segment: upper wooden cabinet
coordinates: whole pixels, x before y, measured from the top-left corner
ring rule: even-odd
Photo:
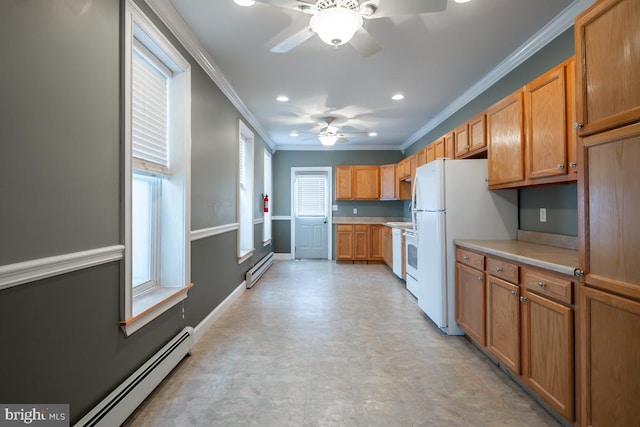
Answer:
[[[481,154],[486,152],[486,116],[484,112],[454,130],[454,144],[455,158],[477,157]]]
[[[413,180],[415,177],[416,170],[418,166],[418,156],[416,152],[409,157],[410,171],[410,175]]]
[[[536,183],[545,183],[577,180],[575,137],[573,126],[574,97],[572,89],[575,62],[571,59],[542,75],[525,86],[526,168],[526,178]]]
[[[410,158],[408,157],[407,157],[397,163],[397,176],[399,180],[402,180],[409,177],[411,174]]]
[[[336,166],[336,200],[372,200],[380,198],[380,170],[379,166]]]
[[[396,173],[396,164],[392,164],[388,165],[384,165],[380,166],[380,200],[394,200],[398,199],[397,189],[398,189]]]
[[[419,167],[425,164],[426,164],[426,147],[423,148],[417,152],[417,166]]]
[[[577,122],[583,127],[578,131],[581,136],[588,135],[640,120],[640,80],[637,75],[640,68],[640,41],[638,23],[640,19],[640,5],[637,0],[605,0],[598,2],[577,17],[575,23],[575,48],[577,65],[580,71],[576,74]]]
[[[518,90],[490,108],[486,114],[488,149],[488,184],[490,189],[520,186],[524,183],[525,176],[524,159],[525,146],[524,123],[524,109],[523,90]]]
[[[426,163],[431,162],[429,161],[435,160],[435,148],[434,144],[431,144],[426,147]]]

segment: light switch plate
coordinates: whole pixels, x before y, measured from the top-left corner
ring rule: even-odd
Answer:
[[[546,208],[540,208],[540,214],[539,212],[540,222],[546,222],[547,220],[546,212]]]

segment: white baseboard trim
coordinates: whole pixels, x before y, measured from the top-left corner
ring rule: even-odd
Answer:
[[[195,345],[202,337],[228,308],[235,302],[246,289],[246,281],[243,281],[239,286],[216,307],[194,328],[193,339]]]
[[[0,289],[3,289],[39,280],[62,274],[119,260],[123,258],[124,250],[124,245],[115,245],[111,246],[71,253],[0,266]]]
[[[292,254],[290,253],[274,253],[274,260],[292,260]]]

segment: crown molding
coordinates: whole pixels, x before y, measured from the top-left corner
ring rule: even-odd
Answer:
[[[201,43],[193,32],[170,2],[169,0],[144,0],[153,11],[209,76],[212,80],[251,125],[271,149],[274,149],[275,145],[268,137],[267,133],[254,115],[249,110]]]
[[[276,146],[278,151],[365,151],[400,151],[399,145],[360,145],[338,144],[330,147],[314,146],[305,146],[289,144],[281,144]]]
[[[486,75],[417,131],[400,145],[399,150],[405,150],[458,111],[516,68],[573,25],[576,16],[594,3],[595,0],[575,0],[559,14],[493,69]]]

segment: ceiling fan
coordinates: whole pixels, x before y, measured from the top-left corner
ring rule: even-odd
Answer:
[[[288,52],[316,34],[327,44],[337,47],[349,42],[362,56],[366,57],[378,52],[383,48],[363,27],[363,19],[373,19],[393,16],[417,14],[442,11],[446,9],[447,0],[256,0],[256,1],[301,12],[312,15],[308,26],[288,37],[272,48],[270,52],[283,53]]]
[[[372,135],[371,133],[365,132],[352,132],[348,133],[340,132],[340,128],[332,124],[335,120],[334,116],[322,118],[327,125],[321,129],[317,136],[323,146],[330,147],[338,143],[344,143],[348,142],[347,137],[352,136]]]

